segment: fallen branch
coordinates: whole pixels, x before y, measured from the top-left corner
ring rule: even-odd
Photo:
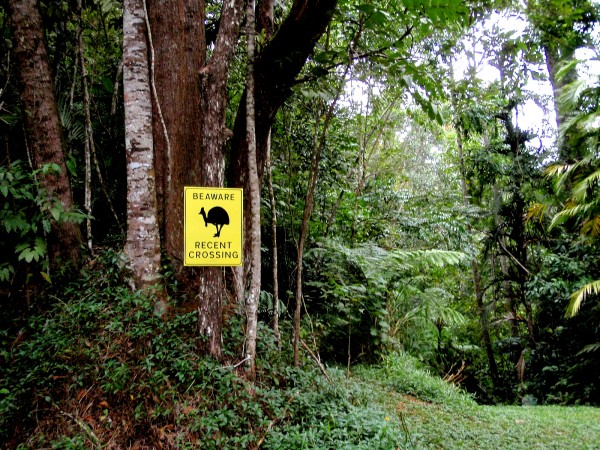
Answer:
[[[90,439],[94,448],[103,448],[100,440],[90,427],[83,422],[80,418],[73,416],[73,415],[59,409],[59,413],[64,416],[71,419],[76,424],[85,432]]]
[[[314,353],[301,338],[300,342],[302,345],[307,351],[311,357],[315,362],[319,368],[320,370],[327,380],[327,381],[331,383],[331,380],[326,371],[324,367],[320,361]]]

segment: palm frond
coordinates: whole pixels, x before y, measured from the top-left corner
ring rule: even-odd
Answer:
[[[582,78],[568,84],[562,88],[558,99],[559,103],[569,110],[575,109],[579,103],[583,93],[587,91],[591,86],[588,80]]]
[[[552,164],[543,171],[544,176],[548,178],[555,178],[555,188],[558,193],[565,187],[567,181],[580,172],[582,167],[589,166],[593,160],[591,157],[586,157],[574,163],[560,163]]]
[[[537,220],[541,224],[548,211],[550,205],[543,203],[536,202],[531,204],[527,211],[526,216],[526,222],[529,222],[533,220]]]
[[[581,228],[581,234],[583,235],[600,236],[600,214],[597,214],[584,222]]]
[[[562,63],[559,69],[556,73],[556,80],[561,81],[581,62],[583,62],[583,60],[574,59],[569,61]]]
[[[572,189],[572,198],[577,202],[584,202],[588,201],[590,195],[595,187],[597,187],[600,180],[600,170],[596,170],[577,183]]]
[[[579,205],[569,202],[564,209],[557,213],[553,218],[549,227],[551,229],[565,222],[570,218],[578,216],[585,216],[587,212],[591,209],[592,205],[588,204]]]
[[[572,294],[570,298],[570,301],[565,314],[565,317],[570,318],[575,316],[578,312],[583,302],[587,297],[588,295],[595,294],[600,294],[600,280],[596,280],[585,285],[580,289]]]

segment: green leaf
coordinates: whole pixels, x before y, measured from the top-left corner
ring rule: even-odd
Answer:
[[[49,274],[43,271],[40,273],[45,280],[50,284],[52,284],[51,278],[50,278]]]
[[[50,208],[50,213],[54,219],[55,221],[59,221],[60,216],[61,214],[61,210],[60,208],[55,206],[55,207]]]

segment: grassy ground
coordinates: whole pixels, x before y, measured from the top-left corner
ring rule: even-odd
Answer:
[[[529,407],[507,406],[476,406],[464,408],[421,402],[409,396],[399,395],[396,407],[398,413],[404,416],[413,441],[418,448],[449,448],[510,449],[600,449],[600,409],[587,407],[540,406]]]
[[[404,421],[409,434],[408,441],[416,448],[453,449],[457,448],[474,449],[600,449],[600,408],[553,406],[484,406],[475,404],[469,397],[421,369],[415,368],[415,361],[406,356],[391,358],[387,365],[377,370],[367,369],[357,372],[357,376],[362,382],[377,386],[377,401],[383,402],[399,422]]]

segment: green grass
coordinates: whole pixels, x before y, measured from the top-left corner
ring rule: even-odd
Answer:
[[[355,372],[355,376],[363,382],[373,387],[374,400],[386,405],[388,410],[399,420],[404,420],[409,433],[408,440],[414,448],[453,449],[457,448],[474,449],[600,449],[600,408],[556,406],[488,406],[478,405],[466,394],[423,369],[415,359],[407,355],[397,355],[391,357],[386,363],[376,369],[364,367]]]
[[[413,440],[418,448],[450,448],[509,449],[587,449],[600,448],[600,409],[587,407],[543,406],[526,407],[514,406],[478,406],[458,408],[437,404],[426,404],[400,399],[397,412],[404,415]]]

